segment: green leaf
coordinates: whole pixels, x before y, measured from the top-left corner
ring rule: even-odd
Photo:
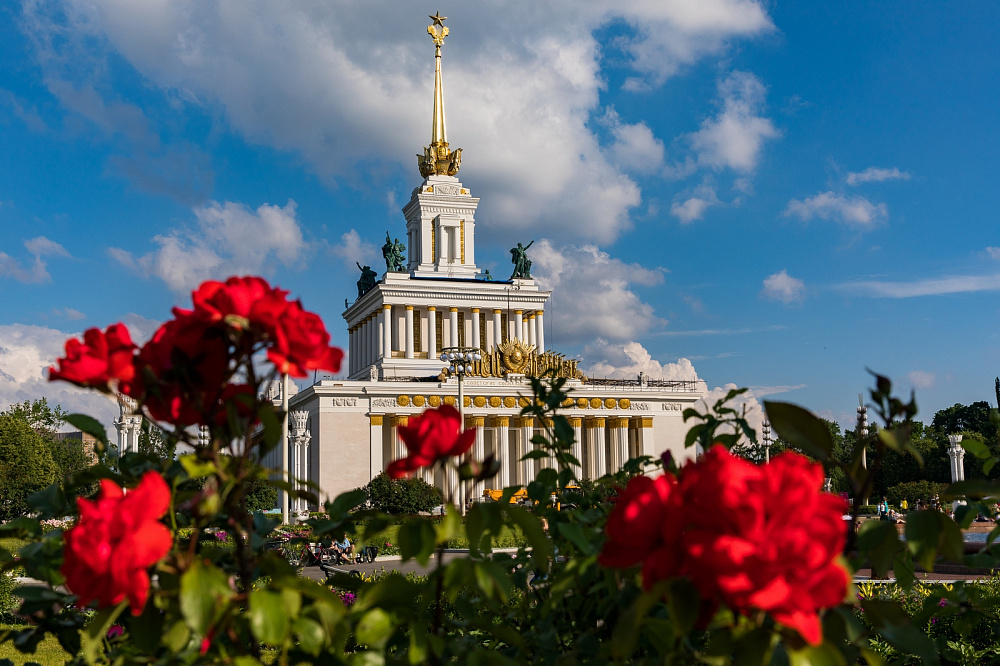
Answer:
[[[189,627],[199,636],[203,637],[208,634],[208,630],[222,606],[233,594],[228,582],[228,575],[219,568],[196,559],[191,567],[181,576],[180,587],[180,609]]]
[[[257,410],[257,417],[262,426],[261,457],[276,446],[281,438],[282,430],[282,424],[277,415],[276,410],[272,404],[268,402],[263,402]]]
[[[531,555],[535,568],[544,571],[548,571],[548,562],[551,552],[551,545],[548,538],[539,521],[535,516],[521,508],[510,504],[505,504],[502,509],[510,521],[522,530],[531,547]]]
[[[989,497],[1000,496],[1000,481],[993,481],[985,479],[974,479],[956,482],[949,485],[941,495],[942,500],[960,499],[966,497],[977,499]]]
[[[301,617],[292,622],[292,631],[298,640],[298,644],[301,649],[315,657],[318,656],[324,646],[326,634],[322,626],[316,621],[305,617]]]
[[[213,461],[200,459],[194,454],[182,455],[179,460],[184,469],[191,478],[201,478],[210,476],[219,470]]]
[[[556,527],[558,534],[570,541],[583,555],[592,555],[597,553],[598,549],[597,543],[588,539],[584,533],[580,525],[576,523],[558,523]]]
[[[662,586],[658,586],[653,590],[640,594],[625,610],[621,615],[613,630],[611,640],[611,649],[614,659],[622,661],[628,661],[634,652],[639,635],[643,625],[643,621],[648,615],[651,608],[659,602],[664,590]]]
[[[263,643],[274,646],[282,646],[289,629],[289,615],[281,593],[268,590],[255,590],[249,594],[249,621],[251,630],[256,638]]]
[[[933,571],[933,566],[939,552],[954,562],[961,562],[963,555],[963,540],[960,528],[942,512],[933,510],[911,512],[907,515],[906,530],[907,546],[918,563],[929,571]]]
[[[327,512],[332,520],[338,520],[348,517],[350,511],[363,503],[367,498],[367,492],[363,489],[357,489],[339,494],[333,501],[326,506]]]
[[[909,549],[905,548],[899,550],[893,562],[893,571],[899,585],[906,589],[911,589],[915,581],[915,570],[912,556]]]
[[[359,644],[374,648],[379,648],[387,641],[393,630],[393,626],[389,616],[383,609],[375,608],[366,613],[357,624],[356,631],[356,637]]]
[[[816,646],[809,646],[801,650],[788,650],[789,662],[790,666],[846,666],[847,662],[843,654],[832,645],[828,643],[824,643]]]
[[[828,460],[833,449],[833,443],[828,425],[805,409],[794,404],[774,401],[765,401],[765,410],[777,434],[792,446],[820,461]]]
[[[457,508],[451,504],[445,506],[445,513],[441,522],[435,528],[435,545],[443,544],[459,536],[462,529],[462,518]]]
[[[859,531],[858,540],[859,550],[870,557],[873,569],[873,574],[884,575],[890,568],[901,545],[896,529],[894,524],[882,521],[868,520],[863,523]]]
[[[991,457],[991,453],[989,448],[985,443],[975,439],[968,438],[961,440],[961,444],[965,451],[978,458],[984,460]]]
[[[682,639],[690,633],[696,625],[701,604],[700,594],[691,581],[684,578],[678,578],[669,582],[668,588],[667,605],[670,615],[673,620],[677,637]]]
[[[465,528],[471,556],[476,557],[479,555],[480,545],[482,541],[486,523],[486,518],[481,507],[483,503],[474,503],[467,513],[465,523]]]
[[[435,546],[435,531],[433,527],[428,521],[418,518],[410,518],[400,528],[398,534],[400,553],[403,560],[415,559],[423,565],[427,565]]]
[[[54,483],[47,487],[31,494],[27,498],[27,504],[31,508],[38,514],[38,518],[43,520],[64,516],[67,512],[66,499],[64,494],[58,483]]]

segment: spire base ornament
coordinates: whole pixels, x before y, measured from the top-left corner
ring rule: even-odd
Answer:
[[[447,141],[443,92],[443,83],[441,61],[441,47],[450,30],[442,23],[448,17],[443,17],[438,13],[429,17],[434,23],[426,28],[435,43],[435,78],[431,144],[424,147],[424,153],[417,155],[419,171],[422,177],[426,178],[433,175],[443,175],[454,176],[458,173],[461,163],[461,149],[451,150]]]

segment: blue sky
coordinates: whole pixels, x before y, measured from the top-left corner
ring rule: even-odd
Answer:
[[[426,15],[440,9],[452,31],[443,50],[450,144],[464,149],[461,178],[482,201],[477,219],[479,264],[499,276],[510,270],[508,247],[532,239],[536,276],[556,293],[547,311],[547,344],[579,358],[596,374],[698,376],[710,387],[753,386],[755,399],[775,395],[847,424],[873,368],[916,390],[924,419],[952,403],[993,399],[993,378],[1000,373],[997,292],[1000,288],[1000,244],[995,217],[1000,9],[995,3],[755,3],[748,0],[600,3],[400,3],[144,2],[57,0],[5,5],[0,14],[0,404],[45,395],[68,406],[109,413],[109,405],[43,382],[43,372],[67,335],[120,320],[147,336],[199,280],[255,271],[297,294],[324,317],[336,341],[346,344],[342,303],[353,296],[357,260],[377,266],[383,233],[403,234],[401,206],[419,181],[414,156],[429,141],[433,55]]]

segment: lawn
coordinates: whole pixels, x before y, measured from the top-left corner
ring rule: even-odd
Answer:
[[[54,636],[47,636],[38,646],[34,655],[26,655],[18,652],[10,642],[0,644],[0,660],[9,659],[16,665],[36,663],[42,666],[62,666],[71,656],[63,650]],[[0,624],[0,632],[12,629],[22,629],[24,625],[8,625]]]

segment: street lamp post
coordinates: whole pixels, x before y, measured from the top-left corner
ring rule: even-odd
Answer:
[[[862,445],[861,459],[863,468],[867,471],[867,464],[866,455],[868,430],[867,413],[867,408],[863,403],[863,395],[859,393],[859,405],[857,409],[857,424],[858,442]],[[869,499],[867,496],[862,498],[863,504],[868,504]]]
[[[771,427],[769,421],[765,418],[762,424],[763,439],[763,443],[765,450],[765,462],[769,464],[769,453],[773,441],[771,437]]]
[[[472,363],[480,361],[483,357],[479,348],[457,346],[444,348],[439,358],[443,362],[449,365],[450,371],[457,376],[458,386],[458,408],[460,415],[461,429],[465,430],[464,400],[463,379],[465,375],[472,372]],[[464,516],[466,500],[465,493],[465,484],[458,481],[456,485],[456,490],[459,497],[459,505]]]

